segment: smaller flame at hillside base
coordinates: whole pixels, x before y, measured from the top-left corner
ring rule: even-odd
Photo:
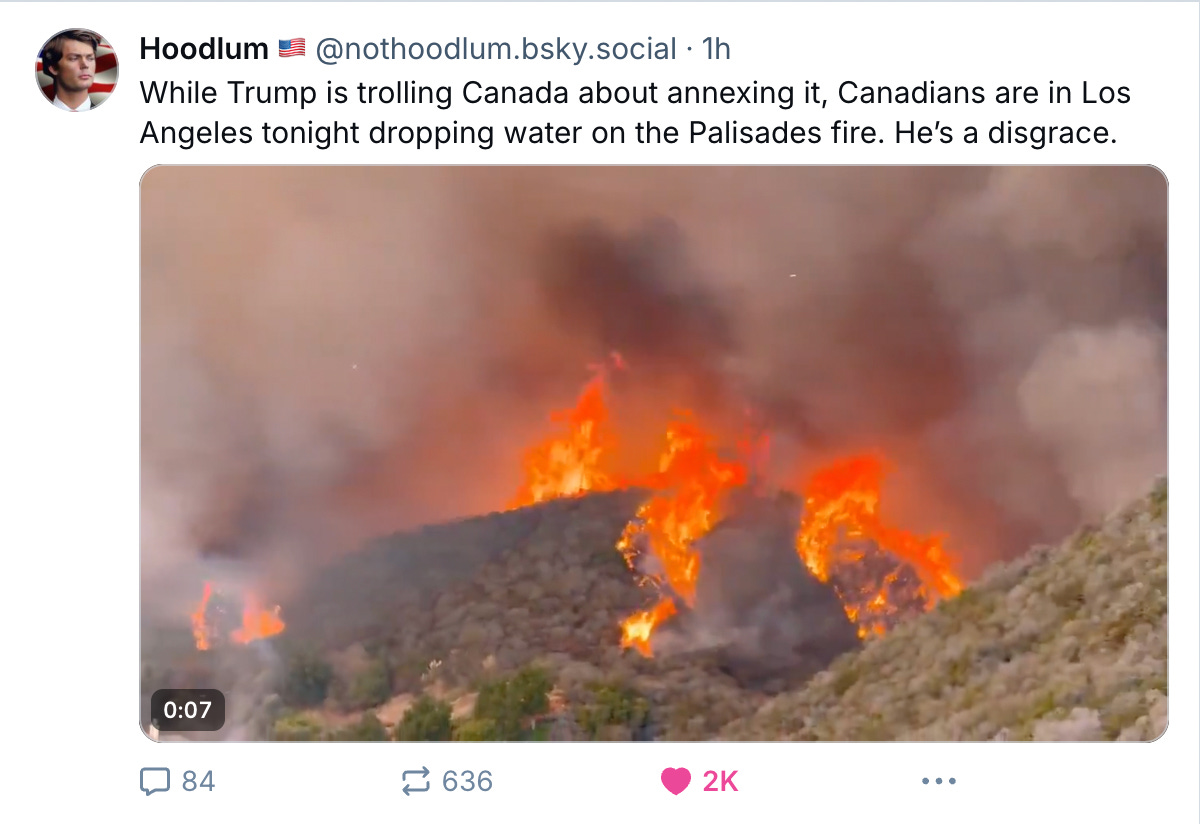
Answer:
[[[634,482],[622,481],[604,471],[604,463],[618,447],[605,398],[605,370],[597,368],[572,409],[554,413],[550,418],[561,430],[527,452],[523,467],[526,481],[514,499],[513,508],[551,499],[619,489],[642,488],[652,492],[623,531],[616,547],[632,571],[641,553],[650,553],[659,569],[641,580],[660,594],[656,605],[627,617],[621,624],[621,645],[650,657],[653,630],[678,612],[677,599],[692,607],[701,565],[693,545],[724,517],[721,507],[726,491],[747,484],[751,467],[765,459],[766,440],[740,442],[736,459],[722,459],[717,437],[703,429],[689,412],[679,412],[667,427],[657,473]],[[858,580],[853,574],[864,553],[854,542],[870,541],[897,561],[896,569],[879,580],[850,588],[833,585],[851,622],[856,625],[859,636],[882,635],[904,564],[911,568],[920,580],[918,596],[928,610],[940,599],[956,597],[964,588],[940,536],[921,537],[887,524],[881,513],[881,490],[887,466],[879,456],[864,454],[839,459],[815,471],[800,490],[805,504],[795,541],[797,556],[818,580],[828,583],[833,579]]]
[[[214,592],[211,582],[205,582],[201,602],[191,616],[191,620],[196,649],[204,651],[212,649],[215,642],[226,640],[239,645],[244,645],[282,633],[286,627],[280,616],[280,607],[276,606],[269,610],[262,607],[254,593],[247,593],[244,598],[240,626],[228,631],[227,636],[221,637],[219,627],[214,626],[211,613],[211,602]]]

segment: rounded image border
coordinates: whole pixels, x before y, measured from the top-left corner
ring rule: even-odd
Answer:
[[[119,68],[117,55],[110,42],[96,30],[83,27],[73,27],[60,30],[48,37],[39,47],[35,62],[35,78],[39,94],[52,106],[54,101],[54,78],[43,70],[43,57],[46,46],[53,40],[63,34],[74,31],[87,31],[99,37],[100,44],[97,50],[95,75],[89,94],[91,105],[88,111],[98,108],[115,92],[118,80]]]

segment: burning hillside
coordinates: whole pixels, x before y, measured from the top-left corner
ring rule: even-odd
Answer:
[[[770,440],[753,430],[728,444],[685,411],[667,421],[655,470],[629,479],[610,469],[621,443],[603,369],[597,369],[570,410],[549,415],[555,431],[526,452],[526,484],[505,511],[386,539],[327,571],[299,601],[288,647],[311,644],[339,663],[316,685],[325,664],[304,658],[281,683],[273,655],[256,663],[235,649],[284,633],[279,607],[264,609],[252,591],[236,598],[207,584],[191,622],[197,650],[217,654],[205,677],[241,695],[240,736],[309,739],[329,724],[341,725],[338,736],[402,736],[417,694],[469,708],[478,706],[472,687],[502,674],[543,685],[554,709],[539,715],[535,699],[520,722],[455,715],[459,737],[500,736],[505,740],[532,735],[540,718],[553,738],[615,737],[686,739],[720,736],[826,736],[806,730],[761,732],[762,725],[788,725],[777,715],[790,701],[829,701],[827,676],[808,691],[772,701],[770,696],[802,687],[822,671],[847,672],[847,654],[909,622],[971,613],[978,590],[961,609],[953,604],[965,589],[941,536],[918,536],[890,522],[883,492],[887,463],[875,454],[853,455],[822,464],[793,489],[767,490],[759,474]],[[1016,735],[1070,736],[1080,722],[1048,718],[1041,728],[1023,727]],[[591,702],[614,699],[631,703],[598,728]],[[325,715],[279,715],[281,705],[309,706],[319,694]],[[1166,712],[1155,693],[1137,705],[1139,713]],[[255,673],[271,661],[248,688],[240,683],[245,666]],[[704,715],[691,714],[698,690],[706,695]],[[1090,714],[1086,736],[1097,736]],[[1146,731],[1159,721],[1139,719]],[[951,607],[923,615],[946,601]],[[377,714],[354,714],[373,705]]]
[[[821,581],[832,581],[851,619],[859,626],[860,635],[884,633],[892,617],[903,611],[906,604],[918,598],[926,610],[933,607],[940,598],[955,597],[964,587],[943,547],[941,537],[922,538],[887,524],[881,513],[881,492],[885,467],[878,457],[867,455],[845,459],[822,468],[812,476],[804,488],[804,512],[796,540],[797,550],[809,570]],[[873,572],[867,559],[880,551],[891,556],[893,568],[881,576]],[[872,543],[878,552],[870,553]]]
[[[656,471],[635,480],[621,480],[607,470],[620,446],[606,396],[605,369],[595,366],[595,375],[582,391],[574,408],[549,416],[559,431],[527,452],[524,466],[526,481],[516,498],[517,505],[622,488],[645,489],[649,495],[626,526],[616,546],[631,569],[660,596],[655,604],[624,619],[621,644],[651,656],[653,630],[679,613],[680,607],[693,608],[702,559],[695,545],[721,521],[731,492],[758,483],[753,469],[765,463],[770,440],[762,434],[742,438],[728,449],[689,412],[680,412],[667,424]],[[818,469],[799,489],[804,513],[795,533],[795,548],[800,560],[819,581],[831,584],[861,637],[882,633],[901,618],[933,607],[940,598],[954,597],[963,585],[939,537],[919,537],[885,522],[881,510],[884,463],[872,454],[840,459]],[[613,362],[628,369],[618,354]]]
[[[316,740],[320,735],[368,735],[354,726],[368,709],[395,732],[419,696],[443,703],[454,716],[455,738],[477,735],[471,708],[479,690],[512,678],[545,678],[559,709],[538,715],[549,725],[507,731],[508,741],[538,732],[554,739],[816,739],[1147,738],[1161,730],[1166,708],[1166,484],[1099,528],[1086,528],[1055,550],[1038,549],[929,611],[922,607],[883,636],[861,641],[837,595],[799,562],[794,545],[800,501],[792,496],[730,495],[728,515],[692,546],[702,560],[693,600],[655,628],[653,658],[620,647],[623,620],[674,600],[639,585],[615,546],[645,499],[643,491],[592,493],[391,536],[327,568],[297,603],[281,643],[287,670],[246,670],[250,648],[232,644],[215,652],[206,681],[237,695],[242,737]],[[311,643],[321,657],[303,651]]]
[[[579,394],[575,407],[548,416],[558,431],[526,451],[523,465],[526,481],[513,500],[509,511],[560,498],[576,498],[589,493],[632,489],[644,497],[613,546],[639,584],[654,593],[655,603],[622,619],[620,645],[651,657],[656,629],[685,611],[695,611],[697,586],[703,570],[700,543],[729,516],[731,495],[764,495],[754,469],[765,462],[769,441],[765,435],[744,435],[727,448],[689,412],[678,412],[666,425],[656,470],[635,479],[623,479],[608,469],[620,447],[609,407],[605,366],[592,367],[594,374]],[[963,587],[938,538],[922,538],[886,524],[879,508],[884,466],[875,456],[863,455],[837,461],[819,469],[800,489],[801,517],[793,529],[796,558],[819,582],[831,586],[859,637],[882,633],[897,621],[932,607],[939,598],[955,596]],[[285,628],[278,608],[264,610],[253,593],[246,593],[240,611],[213,595],[212,584],[205,583],[203,598],[191,618],[197,649],[204,651],[221,642],[245,644],[280,634]],[[613,353],[612,366],[627,369],[621,356]],[[240,625],[230,627],[231,615],[240,613]],[[745,506],[734,517],[747,518]]]
[[[1031,740],[1052,741],[1155,740],[1166,728],[1168,700],[1168,483],[1161,478],[1149,493],[1119,509],[1101,523],[1086,526],[1058,545],[1037,547],[1016,561],[995,566],[960,596],[855,653],[843,657],[801,689],[766,701],[757,711],[726,726],[717,737],[727,740],[917,740],[932,741]]]

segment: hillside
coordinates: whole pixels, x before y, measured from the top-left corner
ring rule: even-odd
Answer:
[[[796,558],[786,529],[769,523],[780,506],[756,504],[747,520],[730,519],[696,546],[705,560],[694,614],[686,611],[655,633],[655,658],[620,646],[621,619],[656,602],[656,592],[640,583],[613,547],[641,498],[635,492],[589,495],[389,536],[325,569],[308,592],[288,605],[288,631],[267,643],[190,654],[166,667],[157,661],[153,683],[210,683],[226,690],[232,708],[227,736],[254,739],[389,738],[393,737],[581,740],[821,740],[1154,739],[1164,726],[1167,705],[1167,485],[1164,479],[1149,495],[1096,528],[1083,529],[1059,546],[1035,548],[1017,561],[996,568],[962,594],[862,645],[831,592],[810,576]]]
[[[508,676],[530,666],[546,670],[570,707],[585,707],[597,692],[615,689],[646,703],[646,713],[634,723],[605,724],[604,737],[693,740],[711,737],[728,721],[746,715],[770,695],[807,679],[857,640],[832,592],[806,590],[804,609],[812,626],[840,625],[840,647],[809,650],[777,660],[755,654],[748,657],[739,639],[722,639],[651,659],[620,646],[620,621],[656,602],[655,590],[642,586],[614,546],[643,496],[636,493],[613,493],[563,500],[387,537],[328,569],[289,613],[288,645],[314,645],[341,672],[337,680],[350,684],[375,659],[386,659],[392,695],[415,697],[429,692],[452,703],[474,693],[481,681]],[[753,564],[778,563],[777,557],[747,562],[758,588],[743,586],[736,596],[758,601],[755,591],[777,587],[783,575],[756,572]],[[797,585],[821,588],[804,572],[787,538],[783,550]],[[701,601],[735,600],[732,595],[701,587]],[[571,718],[557,732],[575,738]],[[408,704],[394,699],[381,718]],[[722,561],[714,555],[709,559],[716,570]]]
[[[764,702],[753,715],[728,724],[717,737],[724,740],[1153,740],[1164,730],[1167,718],[1168,628],[1168,486],[1165,478],[1144,498],[1095,528],[1084,529],[1060,546],[1037,548],[1013,563],[997,567],[958,598],[843,657],[801,689]]]

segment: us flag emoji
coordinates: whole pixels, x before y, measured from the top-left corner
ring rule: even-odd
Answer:
[[[305,54],[305,38],[294,38],[286,40],[279,40],[279,57],[302,56]]]

